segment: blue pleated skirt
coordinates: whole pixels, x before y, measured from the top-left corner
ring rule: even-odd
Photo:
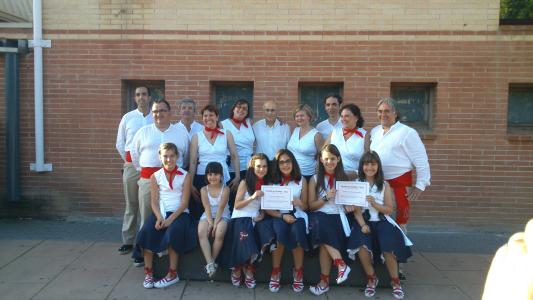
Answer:
[[[218,264],[224,267],[230,268],[242,265],[249,262],[250,260],[254,261],[258,257],[260,250],[257,243],[252,218],[248,217],[244,217],[240,218],[234,218],[229,221],[226,233],[224,239],[224,243],[220,253],[217,259]]]
[[[305,251],[309,250],[309,244],[308,237],[306,233],[306,226],[304,218],[297,218],[295,223],[291,224],[287,223],[279,218],[273,218],[272,223],[276,241],[281,244],[285,246],[287,249],[292,250],[298,247],[302,247]]]
[[[343,256],[346,254],[346,238],[339,214],[327,214],[323,212],[317,211],[308,213],[309,221],[310,241],[313,248],[317,248],[322,244],[326,244],[340,251]]]
[[[196,248],[198,242],[197,237],[197,229],[196,222],[190,217],[189,213],[184,212],[179,215],[172,223],[169,227],[159,230],[155,230],[155,224],[157,220],[154,214],[150,215],[137,235],[136,245],[142,249],[146,249],[156,253],[164,252],[170,246],[179,254],[181,254],[192,251]],[[173,213],[171,212],[167,212],[167,217]]]
[[[405,263],[408,258],[412,256],[411,247],[405,245],[405,243],[403,235],[399,228],[390,223],[386,220],[381,220],[379,221],[371,221],[367,222],[371,232],[368,234],[362,234],[360,225],[356,222],[353,223],[351,234],[348,240],[347,247],[348,251],[353,252],[357,249],[360,251],[366,251],[360,247],[366,247],[372,254],[375,263],[382,260],[382,253],[387,252],[392,252],[399,263]]]

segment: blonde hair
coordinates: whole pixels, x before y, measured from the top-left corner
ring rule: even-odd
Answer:
[[[309,117],[310,119],[310,123],[314,122],[315,120],[315,116],[314,112],[311,107],[306,104],[301,104],[297,106],[293,113],[293,118],[295,118],[295,116],[298,112],[302,111],[306,113]]]

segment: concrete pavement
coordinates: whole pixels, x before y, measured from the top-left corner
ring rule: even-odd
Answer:
[[[202,299],[214,297],[218,300],[229,299],[249,299],[294,298],[365,299],[360,287],[334,286],[324,297],[315,297],[307,291],[296,295],[287,284],[276,294],[270,293],[266,284],[259,284],[255,290],[232,287],[229,281],[223,282],[191,281],[185,280],[164,290],[147,290],[142,287],[143,270],[133,266],[128,256],[118,255],[116,250],[120,245],[120,221],[115,219],[91,219],[93,220],[53,221],[31,220],[0,220],[0,298],[5,299]],[[504,228],[445,226],[429,226],[413,224],[409,234],[415,244],[414,255],[405,267],[407,279],[403,284],[407,299],[451,299],[464,300],[480,299],[485,277],[494,252],[514,232],[520,230],[520,226]],[[374,299],[393,299],[388,283],[382,282]],[[270,270],[258,270],[265,273]]]

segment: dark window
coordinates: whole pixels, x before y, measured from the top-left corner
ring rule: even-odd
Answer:
[[[533,1],[529,0],[500,0],[500,25],[533,25]]]
[[[211,82],[211,89],[213,102],[219,110],[220,112],[219,120],[223,120],[227,119],[230,115],[230,111],[232,106],[237,100],[244,99],[248,100],[249,104],[249,111],[250,113],[249,118],[253,118],[253,82]]]
[[[432,108],[435,100],[435,95],[436,83],[391,83],[391,97],[395,99],[398,103],[400,114],[400,121],[420,129],[431,129]]]
[[[137,108],[134,97],[135,89],[139,86],[145,86],[149,88],[150,93],[152,101],[165,98],[165,82],[161,80],[122,80],[122,93],[123,103],[122,107],[123,113],[133,110]]]
[[[508,128],[516,128],[533,129],[533,84],[512,84],[509,86],[508,99]]]
[[[299,83],[299,95],[300,103],[309,105],[315,113],[316,119],[313,125],[315,125],[324,120],[328,118],[327,114],[324,107],[324,98],[329,94],[334,94],[343,95],[343,83]]]

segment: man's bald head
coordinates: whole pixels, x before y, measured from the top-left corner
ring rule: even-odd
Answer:
[[[267,122],[267,123],[272,124],[274,123],[277,117],[277,107],[276,102],[268,100],[270,101],[266,101],[263,105],[264,112],[265,114],[265,118]]]

